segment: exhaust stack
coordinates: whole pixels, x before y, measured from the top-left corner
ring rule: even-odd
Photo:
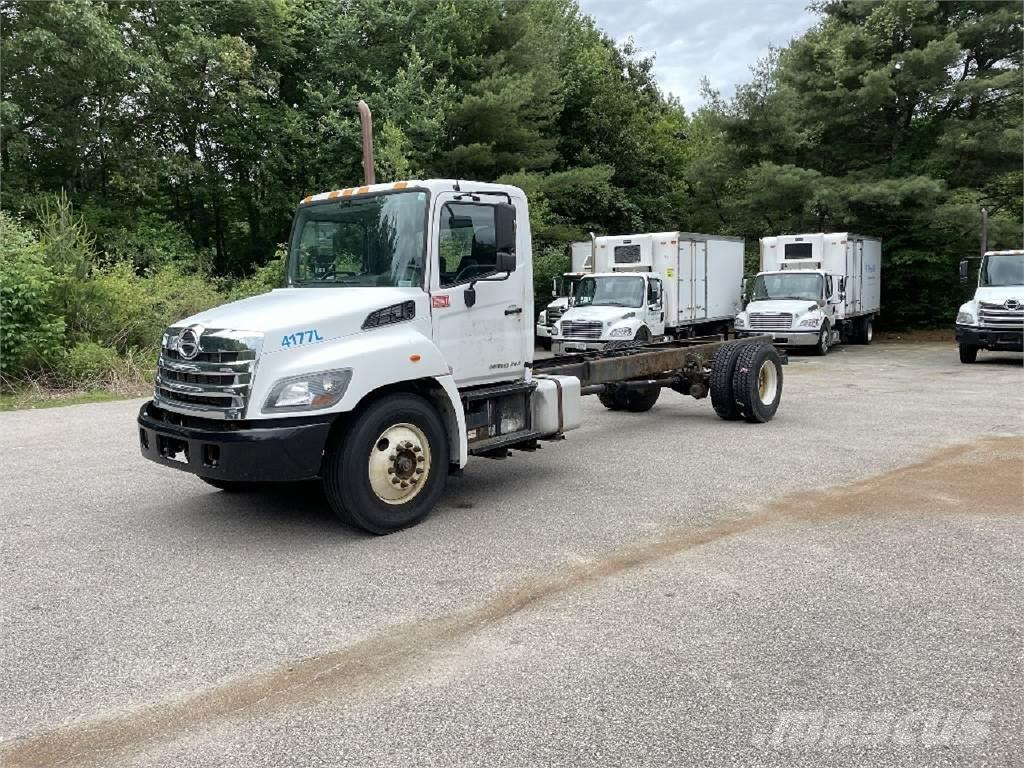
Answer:
[[[364,185],[370,185],[375,184],[375,176],[372,129],[372,115],[369,107],[365,101],[360,98],[358,105],[360,116],[362,140],[362,162],[364,173]]]

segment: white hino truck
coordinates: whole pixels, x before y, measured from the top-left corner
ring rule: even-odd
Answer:
[[[975,294],[972,299],[960,307],[956,319],[956,337],[961,363],[975,363],[980,349],[996,351],[1024,351],[1024,250],[987,251],[982,257]],[[968,281],[968,263],[965,259],[960,265],[961,282]]]
[[[833,345],[843,342],[870,344],[873,338],[873,321],[880,309],[881,243],[880,239],[845,233],[819,233],[761,238],[760,271],[754,279],[749,304],[735,318],[735,328],[737,337],[770,334],[778,346],[810,346],[816,354],[825,355]]]
[[[594,245],[596,271],[579,279],[572,303],[553,327],[552,348],[556,353],[612,348],[627,343],[644,343],[664,337],[677,338],[726,333],[741,306],[744,244],[740,238],[680,232],[662,232],[596,238]]]
[[[472,457],[506,458],[512,450],[534,450],[542,440],[557,440],[581,422],[581,395],[596,394],[609,409],[639,412],[651,409],[664,387],[699,399],[708,395],[721,418],[768,422],[778,407],[782,389],[782,361],[767,336],[728,342],[717,339],[688,339],[533,360],[531,237],[526,196],[516,187],[459,180],[414,180],[341,189],[305,198],[296,211],[289,247],[286,286],[269,293],[220,306],[173,323],[162,336],[154,398],[143,405],[137,419],[141,453],[149,460],[192,473],[220,490],[248,489],[268,481],[321,480],[330,506],[345,521],[379,535],[417,523],[438,502],[450,473],[460,471]]]
[[[570,244],[570,271],[553,279],[552,292],[552,300],[539,314],[536,325],[536,336],[545,348],[551,349],[552,329],[569,306],[579,280],[586,275],[601,270],[595,267],[595,255],[593,241],[577,241]]]

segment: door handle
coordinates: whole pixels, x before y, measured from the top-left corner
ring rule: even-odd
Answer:
[[[523,311],[522,307],[510,307],[505,310],[504,314],[507,316],[518,314],[521,314]]]

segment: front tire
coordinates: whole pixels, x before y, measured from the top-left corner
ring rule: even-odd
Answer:
[[[816,344],[814,348],[814,353],[819,356],[824,356],[828,354],[831,346],[831,329],[827,323],[824,323],[821,330]]]
[[[744,347],[737,361],[733,379],[733,389],[737,410],[746,421],[753,423],[763,423],[771,420],[777,411],[781,399],[783,379],[781,359],[774,347],[768,344],[757,344]]]
[[[374,534],[384,535],[415,524],[424,518],[436,504],[446,486],[449,461],[448,437],[441,419],[430,403],[423,398],[413,394],[396,394],[377,400],[360,413],[348,429],[336,436],[325,457],[324,490],[332,510],[343,521]]]
[[[966,364],[971,364],[976,363],[979,349],[977,346],[960,343],[959,348],[959,358],[961,363]]]

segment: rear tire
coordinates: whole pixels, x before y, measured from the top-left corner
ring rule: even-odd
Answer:
[[[860,328],[859,339],[859,343],[866,345],[870,345],[873,340],[873,319],[870,317],[865,317]]]
[[[653,386],[645,389],[627,390],[626,397],[626,409],[631,412],[638,413],[649,411],[655,404],[660,397],[661,387],[657,386]]]
[[[737,360],[733,380],[733,390],[737,411],[747,421],[753,423],[763,423],[771,420],[777,411],[781,398],[783,379],[782,366],[780,356],[773,346],[768,344],[747,345]]]
[[[961,363],[966,364],[971,364],[976,363],[979,349],[977,346],[964,344],[959,344],[959,358]]]
[[[325,457],[324,490],[332,510],[343,521],[374,534],[387,534],[415,524],[424,518],[436,504],[446,485],[449,466],[448,436],[440,417],[428,401],[416,395],[400,393],[390,395],[371,404],[362,411],[346,431],[336,436]]]
[[[737,410],[733,395],[732,382],[737,359],[739,355],[747,345],[735,342],[729,342],[719,347],[713,360],[710,384],[710,392],[713,408],[720,418],[724,420],[737,420],[740,416]]]
[[[622,410],[627,407],[627,400],[625,392],[617,388],[610,391],[606,389],[605,391],[598,394],[598,398],[602,405],[611,410],[615,411]]]

